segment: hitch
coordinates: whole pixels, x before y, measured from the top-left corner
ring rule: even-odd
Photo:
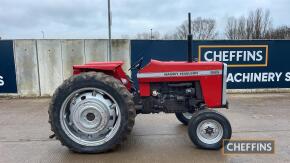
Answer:
[[[55,136],[55,134],[53,134],[48,137],[51,139],[53,139]]]

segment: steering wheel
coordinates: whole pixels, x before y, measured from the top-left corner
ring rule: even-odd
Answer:
[[[143,59],[145,58],[141,57],[131,66],[131,68],[129,70],[135,69],[140,70],[140,69],[142,65]]]

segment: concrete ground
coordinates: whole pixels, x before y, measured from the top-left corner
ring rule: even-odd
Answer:
[[[0,163],[17,162],[133,162],[220,162],[290,162],[290,94],[285,93],[283,94],[247,94],[243,95],[235,94],[229,96],[231,110],[221,110],[228,118],[232,124],[233,132],[232,138],[244,138],[255,139],[259,138],[268,139],[274,139],[276,142],[276,153],[271,155],[234,155],[226,156],[222,155],[221,151],[213,151],[197,149],[191,142],[187,134],[187,128],[176,120],[175,116],[171,114],[139,115],[137,117],[133,132],[125,144],[113,152],[102,154],[78,154],[71,152],[60,144],[57,140],[47,138],[51,133],[50,128],[47,122],[48,118],[47,111],[49,99],[0,99]]]

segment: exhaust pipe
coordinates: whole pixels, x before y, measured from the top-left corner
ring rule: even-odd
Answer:
[[[188,33],[189,31],[187,40],[188,44],[188,62],[192,62],[193,61],[192,50],[192,41],[191,26],[191,13],[188,13]]]

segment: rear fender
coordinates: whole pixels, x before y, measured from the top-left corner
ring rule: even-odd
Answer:
[[[106,74],[114,77],[122,82],[130,92],[131,90],[131,84],[126,74],[123,70],[121,66],[123,65],[123,62],[121,61],[116,61],[114,62],[92,62],[82,65],[74,65],[73,68],[73,75],[76,75],[85,72],[89,72],[93,71],[98,72],[102,72]]]

